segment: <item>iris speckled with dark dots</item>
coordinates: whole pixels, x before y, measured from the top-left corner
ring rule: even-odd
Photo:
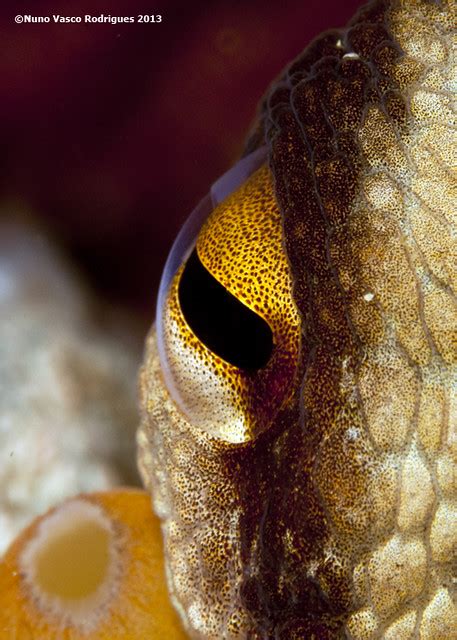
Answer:
[[[226,362],[211,352],[197,337],[188,326],[179,304],[178,289],[183,267],[178,272],[170,288],[167,307],[165,326],[170,335],[166,342],[171,369],[187,411],[201,426],[231,442],[241,442],[251,439],[270,425],[276,412],[290,393],[290,382],[297,367],[300,336],[300,321],[292,296],[292,286],[287,259],[282,246],[281,218],[273,193],[271,174],[266,167],[261,167],[241,188],[218,207],[203,226],[198,238],[196,248],[202,264],[226,289],[265,320],[272,329],[274,344],[273,354],[266,366],[258,372],[246,372]],[[225,432],[217,432],[219,424]]]

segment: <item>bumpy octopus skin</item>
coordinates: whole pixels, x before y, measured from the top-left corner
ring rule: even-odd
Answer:
[[[248,142],[246,154],[266,144],[268,159],[250,178],[214,209],[197,236],[196,253],[203,269],[271,329],[274,347],[265,365],[243,368],[213,352],[191,327],[181,305],[180,288],[187,268],[185,258],[170,281],[160,318],[160,332],[150,332],[141,378],[142,422],[138,438],[140,469],[163,525],[170,594],[191,638],[223,638],[440,640],[457,638],[457,443],[456,420],[457,345],[455,185],[455,122],[452,97],[457,72],[453,47],[455,13],[450,1],[396,0],[371,2],[344,29],[319,36],[287,69],[264,100],[258,124]]]

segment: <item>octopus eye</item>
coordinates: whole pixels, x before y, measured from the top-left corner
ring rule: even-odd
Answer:
[[[178,410],[191,425],[223,441],[235,444],[251,440],[268,427],[289,393],[298,358],[300,323],[293,299],[289,266],[283,246],[281,215],[275,199],[272,178],[261,149],[244,159],[216,183],[188,220],[176,241],[166,265],[159,294],[157,317],[157,340],[162,375],[169,393]]]
[[[273,347],[273,336],[271,328],[265,320],[250,309],[221,285],[203,265],[195,248],[186,264],[179,282],[178,291],[179,302],[184,318],[192,331],[205,346],[225,361],[241,369],[256,370],[265,367],[272,353]]]

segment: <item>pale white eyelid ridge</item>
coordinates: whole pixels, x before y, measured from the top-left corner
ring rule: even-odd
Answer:
[[[167,294],[172,280],[179,267],[188,258],[194,247],[199,232],[204,222],[215,207],[232,193],[258,169],[265,163],[267,156],[267,146],[262,146],[243,158],[217,180],[213,184],[209,192],[200,202],[187,219],[175,240],[172,246],[166,261],[159,286],[156,311],[156,333],[159,358],[163,376],[168,389],[174,400],[179,402],[179,396],[170,372],[170,368],[166,351],[164,325],[164,312]]]

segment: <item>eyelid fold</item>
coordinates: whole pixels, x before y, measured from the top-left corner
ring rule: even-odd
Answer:
[[[156,310],[156,327],[159,357],[162,370],[168,388],[172,391],[174,384],[169,375],[169,368],[166,355],[164,342],[163,311],[171,282],[179,267],[187,260],[195,245],[198,234],[203,224],[215,207],[237,189],[258,169],[265,163],[267,156],[267,148],[262,146],[240,160],[228,171],[215,181],[207,194],[199,203],[189,216],[181,229],[172,246],[166,261],[160,282]]]

